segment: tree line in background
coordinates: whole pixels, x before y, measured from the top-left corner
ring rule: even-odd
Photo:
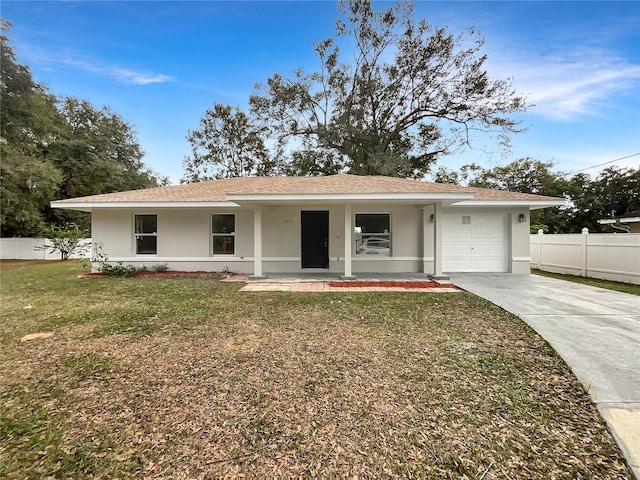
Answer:
[[[527,101],[513,90],[510,81],[490,78],[485,67],[487,56],[482,52],[484,39],[472,28],[458,36],[413,17],[414,6],[410,1],[399,2],[384,11],[374,10],[369,0],[341,0],[338,5],[339,18],[335,26],[335,37],[313,43],[319,68],[309,72],[299,67],[289,75],[276,73],[263,84],[258,84],[248,100],[249,111],[217,103],[202,116],[198,129],[187,133],[193,151],[184,161],[185,172],[182,182],[234,176],[267,175],[327,175],[345,171],[359,175],[382,175],[422,179],[438,158],[473,145],[478,133],[492,137],[500,148],[509,145],[508,135],[521,131],[513,115],[526,111]],[[337,43],[350,49],[343,54]]]
[[[69,222],[77,224],[81,229],[88,229],[90,220],[88,214],[50,209],[49,202],[53,200],[157,186],[165,181],[148,169],[142,162],[143,154],[132,126],[107,107],[96,107],[87,101],[69,97],[57,97],[49,92],[47,87],[34,81],[28,66],[19,64],[7,35],[11,24],[1,19],[0,136],[0,219],[2,237],[38,235],[46,225],[63,225]]]
[[[597,223],[607,204],[620,203],[629,210],[640,209],[640,170],[610,167],[593,179],[583,172],[572,176],[552,170],[554,164],[527,158],[487,170],[471,163],[454,172],[443,166],[434,173],[430,171],[439,158],[475,145],[477,133],[494,138],[497,147],[507,153],[510,135],[521,131],[512,116],[525,111],[528,103],[512,89],[509,81],[490,79],[484,67],[483,40],[473,28],[458,36],[413,18],[413,3],[405,1],[383,11],[375,11],[367,0],[344,0],[339,3],[335,37],[313,44],[320,68],[310,73],[298,68],[289,76],[276,73],[249,96],[249,111],[217,103],[203,114],[198,128],[186,134],[193,151],[184,160],[184,183],[227,177],[263,175],[328,175],[346,171],[353,174],[424,178],[431,173],[436,181],[567,198],[567,206],[531,212],[531,224],[545,227],[550,233],[577,232],[586,226],[592,231],[602,230]],[[132,126],[106,106],[98,108],[83,99],[54,97],[45,86],[34,81],[28,67],[18,63],[6,34],[11,24],[2,20],[1,51],[0,156],[0,216],[2,236],[29,236],[39,234],[45,225],[63,225],[70,221],[85,230],[89,224],[88,214],[50,209],[50,200],[158,186],[167,183],[143,165],[143,153]],[[339,38],[354,49],[344,56],[337,45]]]
[[[618,204],[627,211],[640,210],[640,169],[612,167],[600,171],[595,178],[585,173],[568,174],[553,170],[553,163],[527,158],[523,158],[502,166],[491,168],[483,168],[474,164],[465,165],[457,172],[441,166],[434,174],[435,181],[484,188],[496,189],[564,198],[568,201],[565,206],[533,210],[530,217],[532,233],[541,228],[547,233],[577,233],[586,227],[591,232],[610,231],[612,227],[598,224],[596,220],[604,218],[607,214],[607,205]],[[625,213],[619,210],[618,214]]]
[[[442,167],[434,173],[430,171],[437,159],[464,148],[474,147],[475,134],[491,135],[504,152],[508,151],[508,135],[520,132],[519,123],[510,117],[527,109],[527,102],[512,89],[509,81],[490,79],[484,67],[483,40],[472,28],[458,36],[422,21],[413,21],[413,4],[405,0],[384,11],[375,11],[369,1],[341,0],[338,8],[340,16],[335,25],[336,39],[344,39],[354,48],[344,56],[332,38],[313,44],[320,68],[310,73],[298,68],[289,76],[276,73],[263,84],[258,84],[249,99],[249,112],[217,102],[201,116],[199,128],[186,134],[193,151],[184,161],[185,173],[181,181],[187,183],[216,178],[261,175],[327,175],[342,172],[363,175],[383,175],[421,179],[431,173],[434,181],[560,197],[567,199],[567,206],[531,211],[531,225],[553,233],[579,232],[584,226],[595,232],[604,230],[596,221],[605,215],[605,206],[619,202],[629,210],[640,209],[640,171],[632,169],[606,168],[594,179],[583,173],[570,176],[552,170],[554,164],[528,158],[517,160],[505,166],[485,169],[473,164],[464,166],[458,173]]]

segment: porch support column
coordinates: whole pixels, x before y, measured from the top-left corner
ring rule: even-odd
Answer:
[[[442,270],[442,203],[435,203],[434,206],[434,273],[428,277],[437,280],[448,280],[450,276],[443,275]]]
[[[355,279],[352,273],[352,234],[353,230],[352,223],[352,213],[351,204],[345,204],[344,207],[344,274],[340,279],[346,280]]]
[[[422,272],[426,275],[434,274],[434,261],[433,242],[434,236],[433,231],[435,215],[433,205],[422,207]]]
[[[254,210],[254,271],[253,275],[249,276],[250,280],[264,279],[268,276],[263,274],[262,255],[262,205],[255,205]]]

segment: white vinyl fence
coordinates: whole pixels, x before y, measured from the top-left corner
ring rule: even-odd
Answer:
[[[49,240],[41,238],[0,238],[0,259],[44,260],[59,260],[60,256],[59,252],[54,253],[50,253],[50,250],[41,250],[34,248],[49,244]],[[86,252],[78,256],[73,256],[70,258],[91,258],[91,248],[88,248]],[[83,243],[90,246],[92,242],[91,238],[83,239]]]
[[[530,245],[531,267],[544,271],[610,280],[640,285],[640,234],[612,233],[605,233],[589,234],[586,228],[582,234],[532,234],[530,238]]]

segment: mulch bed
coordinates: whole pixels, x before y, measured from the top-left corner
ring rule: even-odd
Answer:
[[[224,275],[218,272],[196,271],[175,271],[171,270],[162,272],[150,271],[136,271],[131,275],[137,277],[139,276],[144,277],[149,276],[156,277],[160,277],[183,276],[196,278],[209,277],[220,277]],[[79,278],[104,277],[109,277],[101,272],[93,272],[81,275]]]
[[[434,281],[424,281],[420,280],[412,281],[367,281],[364,280],[360,281],[332,281],[327,283],[331,287],[353,288],[356,287],[375,287],[398,288],[414,289],[419,288],[429,289],[436,288],[455,288],[454,284],[441,283]]]

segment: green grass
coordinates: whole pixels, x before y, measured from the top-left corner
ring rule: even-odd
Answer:
[[[631,478],[622,456],[582,386],[548,344],[514,316],[469,293],[428,293],[340,292],[336,293],[238,292],[242,285],[195,278],[77,278],[83,271],[82,262],[15,262],[1,262],[0,363],[0,476],[4,478],[114,478],[323,477],[516,478]],[[53,331],[54,337],[20,342],[25,334]]]
[[[630,284],[606,280],[582,277],[542,271],[535,269],[531,272],[537,275],[560,279],[592,286],[635,295],[640,295],[640,285]]]

